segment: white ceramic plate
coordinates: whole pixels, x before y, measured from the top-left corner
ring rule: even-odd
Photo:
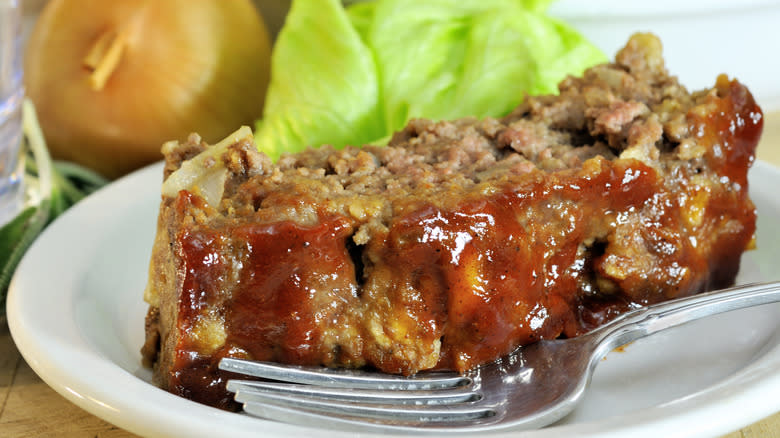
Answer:
[[[134,173],[91,196],[66,213],[44,232],[21,263],[11,285],[7,311],[12,336],[27,362],[52,388],[82,408],[120,427],[144,436],[231,437],[264,436],[343,436],[343,432],[318,429],[316,424],[288,425],[221,411],[171,395],[151,385],[149,371],[141,367],[139,349],[143,341],[145,307],[142,298],[158,208],[161,168],[159,164]],[[515,437],[586,436],[712,436],[734,430],[780,411],[780,305],[768,305],[713,317],[639,341],[607,357],[598,368],[583,405],[561,423],[542,430],[510,434]],[[758,249],[745,255],[739,282],[778,279],[776,263],[780,258],[780,236],[774,228],[780,219],[780,202],[774,197],[780,184],[780,170],[760,162],[751,172],[751,192],[759,211]]]

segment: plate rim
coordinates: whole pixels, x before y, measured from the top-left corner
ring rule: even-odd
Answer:
[[[230,433],[236,436],[250,436],[260,427],[271,436],[283,436],[314,430],[306,426],[284,424],[226,412],[183,399],[153,386],[102,357],[93,345],[75,333],[84,344],[63,345],[53,353],[41,339],[37,339],[24,319],[30,310],[21,292],[30,281],[30,270],[48,244],[60,230],[92,208],[122,194],[144,192],[135,188],[153,185],[154,173],[161,180],[162,163],[158,162],[130,174],[101,189],[61,216],[42,233],[22,260],[9,286],[7,305],[8,326],[18,350],[36,374],[59,394],[90,413],[129,431],[143,435],[166,436],[208,436],[214,433],[214,427],[218,425],[220,433]],[[625,436],[626,432],[638,437],[645,436],[647,426],[663,426],[666,431],[680,433],[681,428],[693,417],[705,415],[715,418],[694,434],[704,436],[716,433],[726,433],[766,417],[780,410],[780,400],[773,406],[759,396],[769,389],[780,391],[780,339],[766,351],[733,375],[702,391],[667,403],[627,414],[589,422],[570,424],[519,433],[512,431],[495,435],[539,437],[558,436]],[[139,406],[117,406],[109,391],[87,386],[70,372],[57,367],[54,356],[66,353],[79,354],[83,362],[124,382],[128,375],[138,382],[123,389],[138,392],[150,402],[159,402],[166,406],[184,406],[187,415],[180,412],[173,423],[164,424],[155,423],[162,418],[157,407]],[[780,167],[758,160],[750,172],[765,173],[780,182]],[[701,398],[716,398],[728,394],[731,405],[737,403],[744,408],[738,416],[733,410]],[[318,436],[342,436],[344,432],[317,430]],[[66,327],[72,335],[78,323],[69,320],[73,327]],[[654,429],[649,436],[656,436],[658,430]],[[370,431],[361,434],[373,435]],[[778,331],[773,338],[779,338]],[[87,350],[73,350],[78,347]]]

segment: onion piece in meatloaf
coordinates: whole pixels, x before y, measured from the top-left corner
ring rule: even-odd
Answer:
[[[744,85],[721,74],[712,89],[690,93],[665,69],[658,38],[639,33],[617,55],[614,63],[596,66],[561,83],[559,95],[528,97],[507,117],[445,121],[413,120],[384,147],[322,147],[283,157],[275,163],[258,151],[247,127],[212,147],[196,136],[163,145],[166,161],[158,225],[145,297],[149,305],[143,354],[161,387],[187,398],[223,408],[236,408],[224,387],[226,375],[216,368],[221,357],[233,357],[334,367],[367,367],[390,373],[410,374],[429,369],[467,370],[539,339],[577,336],[631,308],[731,285],[739,268],[741,254],[754,245],[755,208],[748,196],[747,175],[762,128],[762,112]]]

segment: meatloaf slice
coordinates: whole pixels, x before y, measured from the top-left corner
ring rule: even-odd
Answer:
[[[748,196],[748,172],[762,128],[762,113],[746,87],[721,75],[712,89],[690,93],[665,71],[659,40],[650,35],[635,35],[617,55],[615,62],[590,68],[582,77],[563,80],[558,95],[528,97],[507,117],[445,121],[414,120],[385,146],[334,148],[327,146],[283,157],[275,163],[257,151],[249,130],[244,128],[216,146],[207,146],[194,134],[186,142],[165,144],[166,164],[158,226],[145,294],[149,309],[144,356],[163,388],[188,398],[224,408],[233,408],[216,363],[226,356],[335,367],[369,367],[390,373],[410,374],[437,367],[464,371],[540,339],[576,336],[631,308],[732,284],[743,252],[754,245],[755,208]]]

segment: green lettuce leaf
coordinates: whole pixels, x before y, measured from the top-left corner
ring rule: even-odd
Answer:
[[[449,119],[467,116],[502,116],[519,104],[526,94],[555,93],[559,81],[605,59],[602,53],[571,28],[544,14],[551,0],[381,0],[357,3],[345,8],[336,0],[295,0],[286,23],[279,36],[272,57],[272,73],[263,118],[257,123],[255,136],[261,150],[276,159],[282,152],[297,152],[309,146],[331,144],[337,147],[375,142],[402,128],[411,118]]]
[[[275,159],[283,152],[299,151],[307,146],[328,143],[341,146],[350,143],[360,144],[380,137],[384,129],[377,118],[379,85],[373,54],[361,39],[338,0],[302,0],[294,2],[276,42],[271,65],[271,78],[264,108],[264,117],[257,124],[255,138],[261,150]]]

